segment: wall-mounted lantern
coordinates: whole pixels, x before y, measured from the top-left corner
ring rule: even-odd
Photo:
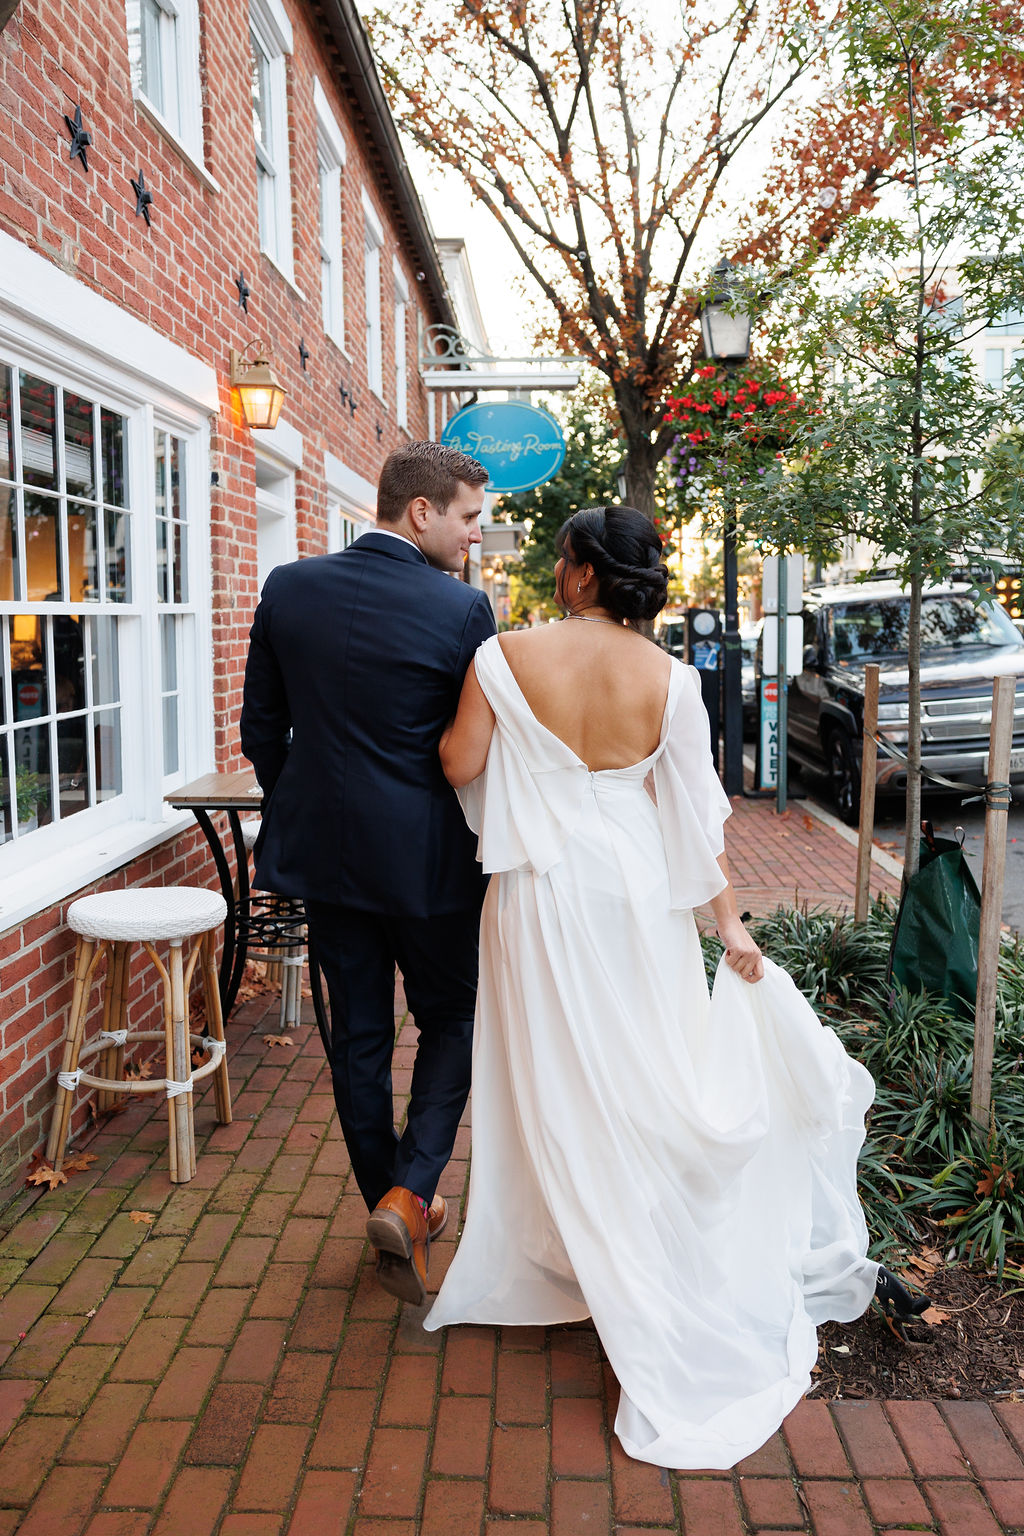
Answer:
[[[237,391],[243,415],[248,426],[255,430],[273,429],[277,424],[286,392],[275,373],[268,356],[268,347],[253,343],[256,353],[254,360],[247,365],[244,361],[244,354],[230,349],[230,385]]]

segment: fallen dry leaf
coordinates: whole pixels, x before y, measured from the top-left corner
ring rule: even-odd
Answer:
[[[145,1079],[151,1078],[153,1069],[151,1062],[147,1061],[140,1064],[132,1063],[127,1063],[124,1070],[126,1078]]]
[[[136,1224],[152,1225],[155,1221],[155,1217],[154,1213],[138,1210],[133,1210],[128,1213],[130,1221]]]
[[[67,1170],[75,1172],[80,1171],[85,1171],[98,1160],[97,1155],[86,1152],[76,1154],[70,1158],[66,1159],[63,1166]]]
[[[804,813],[802,817],[803,825],[806,831],[811,831],[815,830],[815,821],[809,814]]]
[[[27,1175],[26,1183],[37,1185],[46,1184],[51,1190],[58,1186],[67,1182],[67,1175],[62,1171],[58,1171],[44,1163]]]
[[[933,1326],[940,1325],[949,1319],[950,1313],[937,1306],[931,1306],[924,1312],[920,1314],[922,1321]]]
[[[289,1036],[281,1034],[265,1034],[263,1037],[264,1043],[271,1047],[278,1045],[285,1047],[293,1047],[293,1041]]]

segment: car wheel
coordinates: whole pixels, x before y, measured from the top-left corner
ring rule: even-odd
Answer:
[[[844,731],[834,731],[828,738],[827,755],[830,790],[842,821],[848,825],[857,825],[859,820],[860,786],[860,775],[856,765],[850,737]]]

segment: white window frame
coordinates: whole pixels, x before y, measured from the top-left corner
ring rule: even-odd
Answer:
[[[293,53],[292,29],[280,0],[250,0],[249,15],[250,29],[267,62],[267,100],[265,107],[270,129],[271,152],[254,137],[258,183],[266,189],[266,218],[260,217],[260,242],[262,252],[290,283],[294,283],[294,259],[290,179],[290,164],[286,58]]]
[[[160,65],[161,85],[164,104],[162,108],[147,95],[142,86],[141,61],[142,49],[141,0],[126,0],[126,21],[132,65],[132,88],[135,101],[166,135],[176,143],[196,169],[205,176],[202,125],[202,95],[199,52],[199,19],[198,0],[155,0],[159,10]],[[140,20],[138,34],[133,33],[132,20],[136,14]],[[135,58],[134,35],[138,35],[138,62]],[[174,111],[167,110],[170,102],[174,104]]]
[[[338,552],[363,534],[374,529],[376,518],[376,488],[372,483],[347,466],[337,455],[324,452],[324,477],[327,491],[328,507],[327,543],[328,553]]]
[[[256,461],[257,557],[257,578],[260,592],[268,572],[278,565],[298,559],[296,508],[296,477],[303,464],[304,438],[290,423],[280,421],[274,431],[263,433],[255,448]],[[263,530],[272,531],[275,548],[273,560],[268,564],[266,544],[261,548]]]
[[[383,377],[383,335],[381,293],[381,253],[384,243],[383,227],[364,189],[362,199],[364,219],[364,278],[366,345],[366,359],[368,386],[382,403],[384,394]]]
[[[314,77],[313,91],[316,126],[320,214],[321,294],[324,333],[341,349],[345,351],[345,317],[343,263],[342,174],[347,160],[346,145],[326,95],[318,79]]]
[[[210,421],[219,407],[216,372],[147,326],[42,259],[26,245],[0,232],[0,354],[4,361],[105,406],[125,418],[127,468],[132,519],[133,601],[96,611],[118,619],[122,732],[122,793],[0,847],[0,931],[13,926],[153,848],[193,824],[190,814],[171,810],[162,800],[167,790],[213,768],[215,759],[209,495]],[[179,772],[167,779],[163,773],[160,685],[159,614],[167,608],[156,601],[156,536],[152,446],[157,426],[182,440],[189,497],[188,579],[190,596],[178,659],[187,683]],[[92,603],[46,603],[47,614],[89,614]],[[26,612],[22,602],[3,600],[0,613]]]
[[[394,305],[395,398],[397,426],[408,429],[409,423],[409,370],[408,366],[409,332],[408,317],[411,298],[409,286],[396,255],[393,259]]]

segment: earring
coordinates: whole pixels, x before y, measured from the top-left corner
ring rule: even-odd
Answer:
[[[578,579],[577,588],[577,594],[580,595],[582,586],[582,581]]]

